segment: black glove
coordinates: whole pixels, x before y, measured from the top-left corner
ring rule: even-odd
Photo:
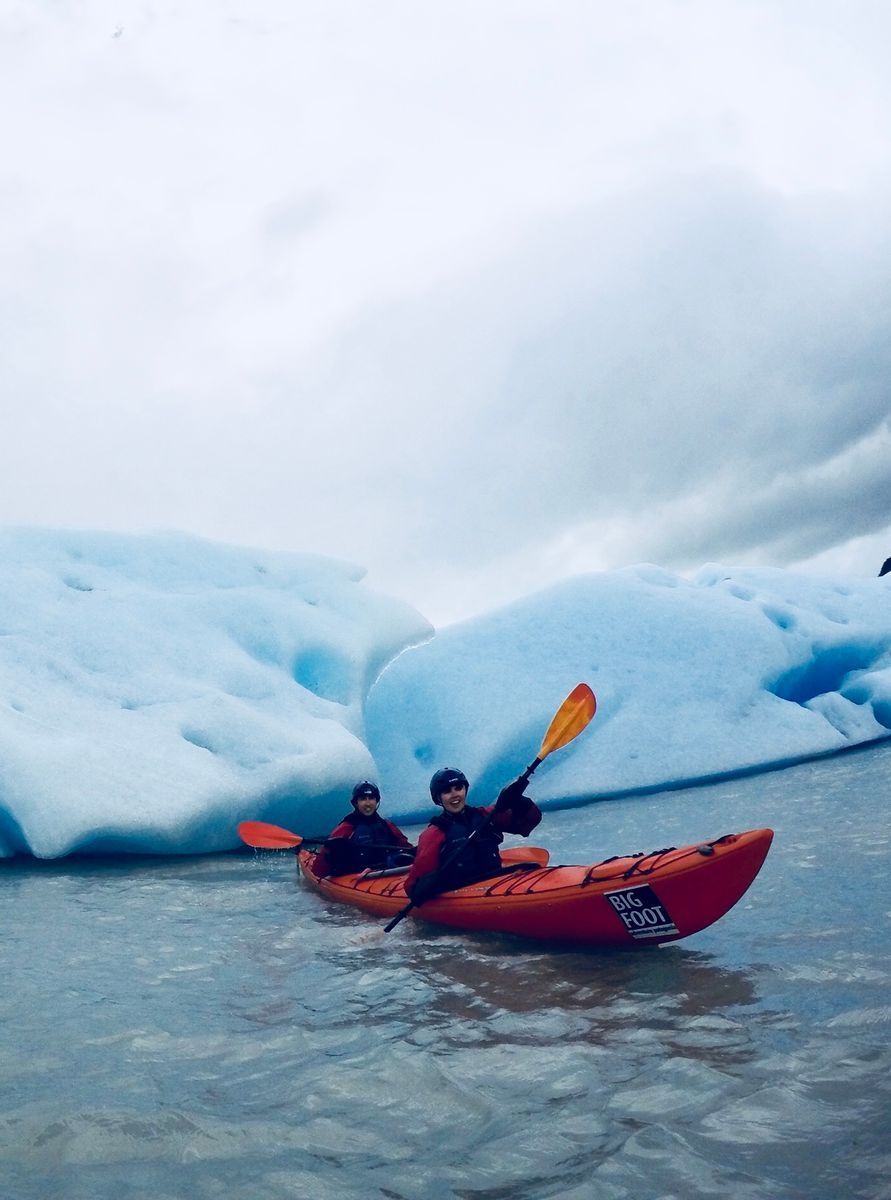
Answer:
[[[438,884],[437,872],[433,872],[420,878],[413,887],[410,896],[413,905],[417,906],[424,903],[435,895],[440,891]]]
[[[518,800],[526,799],[523,793],[528,781],[523,775],[500,791],[495,806],[494,811],[501,811],[507,808],[511,808]]]

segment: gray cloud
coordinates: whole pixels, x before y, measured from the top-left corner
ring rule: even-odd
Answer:
[[[348,469],[393,531],[396,544],[476,571],[514,546],[534,555],[567,528],[625,515],[640,527],[624,547],[606,552],[609,566],[651,556],[675,566],[744,549],[788,559],[890,523],[885,455],[852,457],[836,475],[830,465],[884,428],[890,410],[891,229],[883,207],[852,198],[781,197],[741,177],[722,175],[651,181],[646,192],[579,213],[556,229],[540,228],[498,264],[407,306],[391,308],[339,343],[337,361],[319,387],[365,423],[369,438]],[[388,412],[396,425],[385,436],[405,462],[393,479],[380,474],[385,444],[374,436],[374,412]],[[708,504],[700,514],[688,502],[680,529],[660,518],[660,509],[701,498]],[[399,510],[403,486],[415,497],[406,511]]]
[[[370,566],[372,579],[443,620],[481,609],[570,572],[652,559],[680,569],[729,554],[782,563],[856,545],[891,525],[882,439],[888,418],[891,292],[891,81],[885,62],[891,12],[883,3],[762,5],[565,2],[559,19],[540,1],[377,6],[263,0],[253,5],[126,3],[109,23],[105,4],[88,0],[75,8],[20,9],[0,40],[0,103],[16,116],[0,168],[0,403],[0,522],[188,530],[225,540],[335,554]]]

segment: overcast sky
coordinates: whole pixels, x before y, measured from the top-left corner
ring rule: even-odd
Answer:
[[[874,574],[891,551],[891,9],[885,0],[645,0],[0,0],[0,404],[0,523],[129,530],[178,529],[241,544],[326,553],[366,565],[372,585],[409,600],[439,625],[482,611],[570,574],[648,561],[686,572],[709,560]]]

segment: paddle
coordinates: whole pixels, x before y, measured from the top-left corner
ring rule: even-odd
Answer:
[[[517,780],[525,785],[538,766],[554,751],[563,747],[576,738],[587,726],[596,712],[596,699],[592,690],[586,683],[580,683],[574,688],[561,705],[550,724],[541,745],[538,755]],[[476,829],[460,847],[441,864],[436,874],[442,878],[472,840],[490,825],[492,813],[487,820]],[[418,904],[411,900],[382,930],[386,933],[391,932]]]
[[[244,821],[238,825],[237,832],[245,844],[254,848],[275,850],[296,848],[302,845],[323,845],[323,840],[307,840],[279,826],[259,821]],[[547,865],[549,854],[547,850],[532,846],[505,848],[501,853],[502,858],[506,864],[527,862],[541,866]],[[387,873],[399,874],[407,873],[410,867],[390,868]]]
[[[587,726],[596,713],[596,698],[590,687],[584,683],[579,683],[569,694],[553,718],[544,738],[538,755],[520,777],[525,783],[546,757],[556,750],[562,748],[577,737]]]
[[[279,849],[296,848],[303,844],[310,846],[323,846],[326,839],[307,839],[279,826],[263,822],[250,820],[239,823],[237,831],[243,842],[249,846],[260,849]]]

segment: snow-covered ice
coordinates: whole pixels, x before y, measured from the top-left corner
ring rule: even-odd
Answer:
[[[580,577],[438,633],[411,607],[366,588],[361,568],[320,557],[229,547],[182,535],[125,535],[37,530],[0,530],[0,856],[23,852],[49,858],[79,852],[199,853],[236,847],[238,820],[270,820],[306,835],[325,833],[346,810],[352,784],[366,776],[381,783],[386,814],[404,819],[429,816],[428,779],[439,765],[461,766],[472,780],[472,798],[483,803],[533,759],[555,710],[576,682],[587,681],[598,695],[598,713],[586,731],[540,766],[529,791],[546,808],[788,763],[891,734],[891,579],[823,579],[777,570],[702,569],[692,581],[651,565]]]
[[[234,548],[180,535],[140,536],[13,530],[0,532],[0,855],[22,850],[47,858],[78,851],[180,852],[222,850],[239,844],[234,827],[243,818],[267,819],[318,831],[334,822],[354,781],[376,770],[363,738],[363,706],[368,687],[393,654],[432,632],[424,618],[402,602],[378,595],[359,584],[364,570],[326,558]]]

